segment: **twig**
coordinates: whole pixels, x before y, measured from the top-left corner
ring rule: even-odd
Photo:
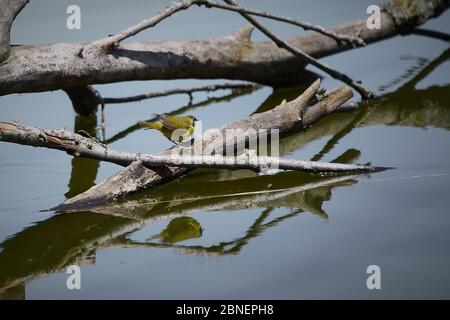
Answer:
[[[357,36],[345,35],[336,33],[331,30],[327,30],[320,26],[304,21],[287,17],[280,16],[272,14],[268,12],[264,12],[255,10],[249,8],[243,7],[236,5],[226,5],[211,1],[212,0],[198,0],[194,1],[196,5],[204,5],[207,7],[211,7],[240,13],[253,15],[262,17],[298,26],[302,27],[305,30],[309,30],[314,31],[329,37],[335,40],[340,44],[344,43],[348,43],[355,47],[360,46],[364,46],[365,44],[364,40]]]
[[[340,44],[344,42],[348,43],[355,47],[358,46],[364,46],[365,44],[363,39],[357,36],[344,35],[338,34],[332,31],[328,31],[318,25],[292,18],[280,16],[235,5],[224,5],[208,0],[180,0],[182,1],[172,3],[171,5],[163,9],[150,18],[143,20],[137,24],[115,35],[110,36],[95,43],[108,47],[112,45],[116,46],[122,41],[146,29],[154,26],[163,20],[169,17],[175,13],[187,9],[193,5],[211,7],[245,14],[249,14],[287,23],[302,27],[305,30],[310,30],[318,32],[335,40]]]
[[[148,93],[134,96],[115,98],[101,98],[101,101],[105,104],[112,104],[132,102],[161,97],[178,94],[186,94],[192,97],[192,93],[197,92],[210,92],[219,90],[230,89],[247,89],[255,87],[256,85],[249,83],[226,83],[222,84],[215,84],[211,85],[195,86],[187,88],[178,88],[166,90],[165,91],[153,92]]]
[[[293,46],[277,37],[275,34],[270,31],[249,15],[244,13],[240,13],[243,17],[263,33],[275,43],[279,47],[287,50],[296,56],[305,61],[315,66],[321,70],[325,72],[334,78],[339,80],[347,84],[353,88],[365,99],[370,99],[376,97],[373,93],[364,87],[361,83],[356,81],[352,79],[348,76],[320,62],[300,49]],[[223,0],[229,4],[235,6],[238,4],[233,0]]]
[[[368,172],[378,170],[372,166],[294,160],[275,157],[244,154],[236,157],[216,155],[215,156],[197,155],[180,156],[176,155],[155,155],[135,153],[111,149],[91,138],[87,138],[75,133],[62,129],[46,130],[34,127],[30,127],[15,123],[8,123],[0,122],[0,140],[25,145],[61,150],[78,157],[84,157],[124,165],[139,161],[144,165],[150,167],[169,166],[195,168],[221,168],[234,170],[243,169],[259,170],[263,168],[275,167],[284,170],[289,170],[315,172]]]
[[[182,0],[177,2],[174,2],[169,6],[161,10],[154,15],[150,18],[143,20],[137,24],[119,33],[100,40],[94,42],[93,45],[99,45],[103,47],[107,47],[116,46],[122,41],[140,32],[141,31],[154,26],[163,20],[169,17],[175,13],[179,11],[185,10],[193,5],[193,1],[186,0]]]

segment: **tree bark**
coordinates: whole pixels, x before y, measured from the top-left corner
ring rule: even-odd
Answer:
[[[202,79],[209,78],[241,79],[275,86],[301,81],[301,72],[306,64],[271,42],[260,42],[254,43],[250,41],[251,28],[245,28],[238,33],[218,39],[185,41],[168,41],[122,44],[107,51],[98,49],[90,44],[60,44],[12,47],[12,57],[0,65],[0,95],[13,93],[46,91],[84,85],[136,80],[198,78]],[[383,8],[381,15],[381,28],[372,30],[367,29],[365,18],[348,23],[329,30],[337,34],[358,34],[367,44],[400,34],[407,33],[417,26],[445,11],[450,4],[448,0],[404,0],[393,2]],[[330,37],[315,33],[286,39],[291,45],[301,49],[310,56],[318,58],[353,48],[350,44],[340,44]]]
[[[9,57],[11,47],[10,42],[10,33],[12,24],[14,20],[19,13],[25,6],[28,2],[28,0],[0,0],[0,64]]]
[[[272,168],[276,169],[313,172],[352,172],[356,171],[365,172],[374,171],[378,169],[372,166],[322,162],[287,159],[271,156],[259,156],[255,154],[245,153],[236,157],[217,155],[212,156],[204,155],[154,155],[128,152],[111,149],[92,138],[88,138],[64,129],[45,130],[40,128],[26,126],[16,123],[10,123],[0,122],[0,141],[8,142],[37,147],[42,147],[64,151],[71,155],[109,162],[121,165],[128,165],[135,161],[140,161],[145,167],[162,167],[169,166],[191,168],[220,168],[233,170],[246,169],[258,171]]]

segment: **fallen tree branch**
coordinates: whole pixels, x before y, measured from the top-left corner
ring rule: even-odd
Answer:
[[[405,101],[405,92],[396,97],[395,94],[388,94],[377,107],[367,118],[362,124],[356,117],[360,114],[350,114],[347,116],[342,116],[334,113],[319,125],[308,128],[308,130],[302,130],[284,138],[280,146],[280,156],[287,155],[294,150],[314,141],[328,137],[332,137],[336,134],[338,140],[342,131],[346,132],[355,126],[361,127],[386,124],[403,126],[422,127],[432,126],[438,128],[450,129],[448,124],[450,117],[450,113],[447,107],[450,100],[448,87],[433,87],[428,89],[410,92],[406,96],[410,97]],[[163,195],[170,194],[176,189],[180,194],[186,186],[182,183],[173,185],[166,185],[160,190],[153,190],[148,196],[158,198]],[[238,179],[244,173],[240,172],[227,172],[225,178],[223,172],[218,171],[210,176],[209,181],[230,179],[229,173],[233,175],[233,179]],[[240,183],[232,184],[228,181],[218,189],[223,190],[224,186],[228,186],[230,194]],[[258,177],[249,184],[261,183],[260,188],[269,180],[264,180],[264,177]],[[126,202],[121,208],[123,214],[127,207]],[[279,175],[270,176],[270,183]],[[144,213],[144,211],[137,209],[136,212]],[[128,172],[134,172],[129,166]],[[188,177],[184,179],[195,179],[195,177]],[[244,186],[249,182],[242,182]],[[94,195],[91,190],[89,195]],[[338,159],[335,161],[345,162]],[[116,174],[115,178],[120,179]],[[87,194],[82,198],[86,199]],[[110,210],[105,207],[105,211]],[[191,186],[187,180],[188,186]],[[349,124],[353,121],[353,125]],[[297,174],[293,172],[289,174]]]
[[[119,33],[93,43],[95,45],[99,44],[105,47],[112,46],[118,46],[120,42],[144,30],[155,26],[162,21],[179,11],[185,10],[194,5],[201,6],[203,5],[209,8],[215,8],[235,12],[254,15],[294,25],[302,27],[305,30],[309,30],[317,32],[329,37],[341,44],[346,42],[354,46],[360,46],[364,45],[364,40],[356,36],[338,34],[332,31],[327,30],[318,25],[296,19],[274,15],[267,12],[263,12],[235,5],[225,5],[209,0],[179,0],[181,1],[175,2],[158,12],[150,18],[143,20],[137,24]]]
[[[370,99],[376,97],[373,93],[364,87],[360,81],[356,81],[351,78],[347,75],[336,70],[327,65],[322,63],[313,57],[302,50],[281,39],[268,29],[253,18],[247,14],[241,13],[244,18],[269,38],[280,48],[288,51],[297,57],[306,62],[312,65],[325,72],[334,78],[343,82],[355,89],[362,97],[364,99]],[[225,2],[234,6],[238,6],[234,0],[224,0]]]
[[[112,98],[109,97],[101,98],[101,101],[105,104],[115,104],[122,103],[133,102],[160,97],[178,94],[186,94],[190,97],[190,101],[192,101],[192,94],[195,92],[210,92],[220,90],[233,89],[231,90],[242,89],[249,89],[255,87],[255,85],[250,83],[225,83],[221,84],[203,85],[184,88],[178,88],[172,89],[156,92],[152,92],[144,94],[126,97]]]
[[[336,79],[341,81],[354,88],[365,99],[373,98],[374,94],[368,90],[359,82],[352,79],[347,75],[320,62],[300,49],[291,45],[287,42],[280,39],[276,35],[247,14],[245,8],[240,7],[232,0],[225,0],[226,3],[231,4],[228,6],[221,5],[212,1],[204,0],[182,0],[173,3],[168,7],[159,12],[150,19],[146,19],[124,31],[120,33],[107,38],[98,42],[94,42],[90,47],[100,45],[100,47],[118,46],[121,41],[147,28],[152,27],[173,14],[179,11],[184,10],[194,5],[211,7],[228,10],[240,13],[243,17],[273,41],[280,48],[285,49],[304,61],[313,65]],[[304,28],[307,26],[311,27],[311,24],[307,24],[291,19],[287,21],[283,18],[277,16],[277,20],[292,23],[300,26]],[[322,28],[316,26],[315,30],[320,30],[322,34],[325,34],[336,40],[338,36],[333,32],[327,32]],[[357,43],[364,43],[362,39],[358,38],[359,42],[355,41],[355,36],[352,41],[348,42],[353,46]],[[273,18],[273,16],[267,14],[256,12],[259,15],[263,15],[267,18]],[[342,45],[342,38],[340,38],[338,44]]]
[[[151,42],[123,44],[108,51],[91,53],[82,51],[90,44],[62,44],[23,46],[15,46],[11,48],[12,53],[9,59],[0,64],[0,95],[13,93],[55,90],[75,86],[136,80],[198,78],[203,79],[209,78],[238,79],[272,85],[280,85],[297,83],[301,80],[305,62],[293,57],[291,53],[279,48],[271,42],[250,42],[251,29],[247,28],[234,35],[216,39],[204,40]],[[354,21],[340,27],[329,29],[337,34],[356,34],[360,31],[360,36],[367,44],[400,34],[406,34],[416,27],[446,10],[450,4],[445,0],[406,0],[402,2],[419,4],[421,9],[413,11],[395,10],[400,5],[395,2],[382,8],[381,17],[381,28],[371,30],[366,28],[366,18]],[[316,33],[290,38],[286,40],[290,45],[301,49],[307,54],[316,59],[353,48],[350,44],[340,45],[332,38]]]
[[[263,113],[255,114],[246,119],[225,125],[215,132],[206,133],[199,138],[203,146],[202,151],[207,150],[211,152],[215,149],[209,147],[217,143],[216,138],[228,129],[240,129],[244,131],[243,138],[245,140],[245,133],[249,130],[270,129],[278,129],[281,137],[292,131],[308,127],[322,115],[317,109],[325,109],[327,113],[332,112],[340,105],[352,97],[352,91],[348,88],[342,88],[332,91],[319,102],[311,107],[307,108],[309,102],[319,88],[321,82],[318,80],[296,99],[288,103],[284,103],[273,109]],[[65,201],[54,209],[58,211],[86,209],[94,206],[105,205],[117,199],[140,190],[162,184],[175,179],[188,173],[190,169],[173,167],[161,168],[161,167],[148,169],[139,162],[134,162],[126,168],[85,192]],[[160,155],[173,155],[176,151],[187,150],[182,145],[165,151]],[[198,154],[194,147],[192,154]],[[239,140],[232,142],[237,145]]]
[[[292,18],[275,15],[268,12],[265,12],[254,10],[237,5],[226,5],[222,4],[209,0],[197,0],[194,4],[200,5],[204,5],[207,7],[211,7],[240,13],[244,14],[253,15],[290,24],[298,26],[306,30],[314,31],[329,37],[335,40],[338,44],[342,44],[347,43],[353,46],[365,46],[364,40],[357,36],[353,35],[342,34],[338,34],[331,30],[327,30],[320,26],[312,23]]]
[[[62,129],[46,130],[39,128],[25,126],[21,124],[0,122],[0,141],[15,143],[25,145],[61,150],[77,157],[84,157],[124,165],[128,165],[135,161],[139,161],[146,167],[168,166],[194,168],[221,168],[235,170],[242,169],[261,170],[265,168],[312,172],[352,172],[356,171],[365,172],[374,171],[378,169],[372,166],[308,161],[285,159],[274,157],[245,154],[235,157],[217,155],[213,156],[201,155],[186,156],[168,155],[153,155],[120,151],[109,148],[92,138],[87,138],[75,133]]]

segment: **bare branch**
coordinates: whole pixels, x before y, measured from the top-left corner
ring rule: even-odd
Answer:
[[[39,128],[26,126],[21,124],[0,122],[0,141],[10,142],[25,145],[61,150],[78,157],[84,157],[124,165],[128,165],[135,161],[140,161],[144,166],[151,167],[168,166],[194,168],[221,168],[234,170],[243,169],[260,170],[266,168],[278,168],[284,170],[319,172],[368,172],[377,170],[372,166],[332,163],[309,161],[301,161],[289,159],[281,159],[276,157],[252,155],[248,153],[235,157],[217,155],[213,156],[201,155],[189,155],[185,156],[171,155],[153,155],[120,151],[109,148],[97,141],[63,129],[46,130]]]
[[[120,103],[133,102],[160,97],[178,94],[186,94],[192,97],[193,92],[210,92],[219,90],[232,89],[249,89],[255,87],[255,85],[250,83],[225,83],[221,84],[217,84],[196,86],[185,88],[178,88],[172,89],[156,92],[152,92],[144,94],[134,96],[115,98],[100,98],[104,104],[116,104]]]
[[[368,99],[373,98],[374,94],[368,90],[360,83],[352,79],[348,76],[320,62],[303,51],[280,39],[273,33],[259,23],[248,14],[232,0],[223,0],[231,6],[225,6],[206,0],[183,0],[178,2],[173,3],[149,19],[145,19],[138,24],[120,33],[102,40],[93,43],[94,46],[99,45],[103,47],[108,47],[112,45],[117,46],[119,42],[129,37],[134,35],[143,30],[153,26],[177,12],[188,8],[193,5],[205,5],[209,7],[213,7],[230,10],[238,12],[247,20],[273,41],[279,47],[287,50],[296,56],[320,69],[334,78],[346,83],[360,93],[363,98]],[[299,22],[303,28],[306,24],[290,19],[290,23],[295,22],[298,26]],[[284,19],[278,16],[279,21]],[[320,26],[318,29],[323,30]],[[337,39],[334,35],[333,39]],[[356,43],[353,40],[352,44]]]
[[[269,38],[279,47],[287,50],[304,61],[309,63],[315,66],[321,70],[325,72],[334,78],[339,80],[347,84],[353,88],[365,99],[370,99],[376,97],[373,93],[365,88],[361,83],[356,81],[352,79],[348,76],[320,62],[313,57],[309,55],[302,50],[298,48],[293,46],[287,42],[281,39],[253,18],[247,14],[241,13],[242,16],[254,26],[267,36]],[[229,4],[235,6],[236,2],[233,0],[223,0]]]
[[[309,30],[314,31],[329,37],[337,41],[339,44],[348,43],[355,47],[360,46],[364,46],[365,44],[364,40],[358,36],[339,34],[331,30],[327,30],[320,26],[311,23],[296,19],[275,15],[268,12],[264,12],[242,7],[238,5],[226,5],[222,4],[209,0],[198,0],[194,1],[196,5],[204,5],[207,7],[212,7],[226,10],[240,13],[253,15],[262,17],[294,25],[301,27],[305,30]]]
[[[307,22],[292,18],[279,16],[272,14],[238,6],[224,5],[208,0],[182,0],[174,3],[160,11],[148,19],[143,20],[137,24],[117,34],[95,42],[94,44],[100,44],[103,46],[116,46],[122,41],[148,28],[153,27],[165,19],[177,12],[187,9],[193,5],[211,7],[236,12],[254,15],[299,26],[306,30],[310,30],[318,32],[335,40],[340,44],[344,42],[351,44],[353,46],[362,46],[365,44],[363,39],[359,37],[350,35],[344,35],[338,34],[332,31],[328,31],[320,26]]]
[[[193,5],[193,1],[187,0],[181,0],[177,2],[174,2],[169,6],[165,8],[158,12],[150,18],[143,20],[137,24],[119,33],[97,41],[93,42],[92,45],[97,46],[105,47],[118,46],[120,42],[148,28],[152,27],[156,25],[160,22],[177,12],[188,9],[189,7]]]

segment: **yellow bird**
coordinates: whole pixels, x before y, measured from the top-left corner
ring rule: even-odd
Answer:
[[[195,123],[198,119],[191,115],[179,117],[170,115],[163,114],[161,115],[156,115],[159,122],[151,122],[139,121],[139,124],[146,129],[152,129],[160,131],[166,138],[175,143],[181,142],[193,135],[195,128]]]

